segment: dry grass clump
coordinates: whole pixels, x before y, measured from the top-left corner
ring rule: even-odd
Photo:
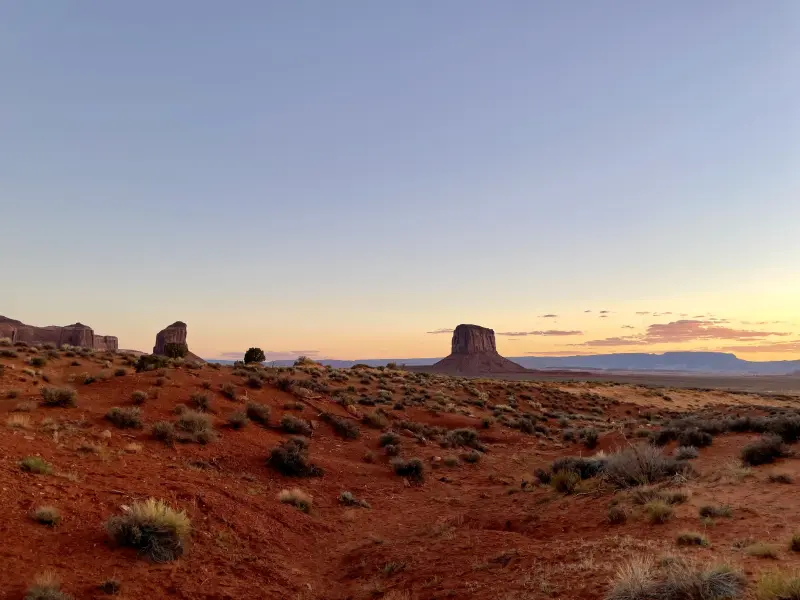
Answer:
[[[278,498],[281,503],[290,504],[305,513],[310,513],[313,503],[313,498],[308,494],[298,488],[292,488],[291,490],[285,489],[279,493]]]
[[[352,420],[327,413],[323,413],[320,417],[322,421],[329,423],[337,434],[343,438],[352,440],[360,438],[360,430],[358,424]]]
[[[777,559],[779,554],[779,549],[776,545],[764,542],[756,542],[745,547],[744,550],[746,554],[759,558],[764,558]]]
[[[22,471],[38,474],[51,474],[53,469],[49,463],[40,457],[36,456],[29,456],[22,459],[19,464]]]
[[[731,507],[726,505],[720,506],[704,505],[699,508],[699,516],[703,518],[710,518],[731,517]]]
[[[755,595],[756,600],[800,600],[800,572],[791,573],[778,571],[763,572],[757,581]]]
[[[265,405],[252,402],[248,402],[246,405],[246,414],[248,418],[255,422],[265,426],[269,425],[271,411],[269,407]]]
[[[293,437],[283,442],[272,449],[267,460],[267,465],[286,476],[303,477],[323,476],[323,472],[321,468],[311,463],[308,454],[308,442],[302,438]]]
[[[351,492],[347,491],[342,491],[339,497],[339,502],[346,506],[353,506],[366,508],[370,508],[369,503],[365,500],[356,498]]]
[[[622,524],[626,522],[628,517],[628,510],[624,506],[616,505],[609,506],[606,519],[609,524]]]
[[[41,405],[49,407],[76,407],[77,393],[74,389],[68,388],[43,387],[40,391],[42,398]]]
[[[60,590],[60,581],[53,572],[47,571],[36,576],[33,583],[28,589],[26,594],[24,600],[73,600],[72,596]]]
[[[581,480],[580,474],[566,470],[561,470],[552,475],[550,479],[550,485],[558,492],[564,494],[572,494],[576,489]]]
[[[32,514],[33,519],[42,524],[52,527],[58,525],[61,519],[60,511],[56,508],[51,506],[42,506],[35,509]]]
[[[800,534],[795,533],[792,537],[789,544],[789,549],[794,552],[800,552]]]
[[[652,484],[667,478],[687,471],[687,465],[673,458],[665,456],[659,448],[646,444],[635,446],[631,446],[607,456],[605,462],[604,475],[609,482],[618,487],[632,487]]]
[[[208,443],[214,440],[216,436],[212,426],[211,417],[206,413],[190,410],[185,410],[178,418],[175,425],[176,431],[176,440],[183,443],[193,442],[204,444]]]
[[[142,428],[141,412],[138,407],[126,407],[122,408],[118,407],[113,407],[105,416],[106,419],[119,428]]]
[[[674,514],[674,510],[671,505],[661,500],[652,500],[644,505],[644,511],[648,521],[653,524],[662,524],[671,519]]]
[[[678,446],[674,452],[674,456],[676,460],[688,460],[696,458],[699,456],[699,450],[694,446]]]
[[[145,403],[148,399],[148,395],[146,391],[136,390],[131,395],[131,402],[135,405],[141,405]]]
[[[283,431],[290,434],[299,435],[310,436],[312,432],[312,428],[309,422],[292,415],[286,414],[281,418],[280,426]]]
[[[106,529],[112,539],[122,546],[135,548],[142,555],[146,556],[155,562],[166,562],[176,559],[183,554],[186,540],[191,528],[191,523],[185,512],[175,510],[162,500],[150,498],[144,501],[136,501],[121,515],[111,517],[106,523]]]
[[[24,414],[11,414],[7,419],[6,424],[9,428],[16,429],[29,429],[31,425],[31,416]]]
[[[248,425],[250,421],[245,411],[237,411],[228,415],[228,426],[233,429],[237,430],[242,429]]]
[[[150,431],[152,437],[167,444],[172,444],[174,441],[176,436],[174,424],[168,421],[160,421],[153,424]]]
[[[706,547],[710,545],[710,543],[706,537],[697,532],[685,531],[679,533],[676,539],[676,543],[680,546],[699,546]]]
[[[793,479],[790,474],[780,473],[773,473],[769,474],[767,479],[769,483],[788,484],[793,483]]]
[[[222,384],[220,390],[223,396],[229,399],[229,400],[236,401],[237,399],[236,387],[229,383],[225,384]]]
[[[746,580],[743,575],[724,565],[719,565],[703,570],[696,570],[689,565],[681,562],[672,562],[662,569],[657,568],[651,558],[635,558],[619,567],[610,589],[606,596],[606,600],[727,600],[740,598],[746,584]]]
[[[193,393],[190,397],[190,405],[194,407],[200,411],[207,412],[211,410],[211,400],[209,395],[201,393]]]

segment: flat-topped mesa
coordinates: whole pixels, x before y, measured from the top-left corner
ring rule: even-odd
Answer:
[[[451,354],[471,354],[488,352],[491,353],[497,353],[494,330],[476,325],[462,324],[456,327],[453,333],[451,348]]]
[[[451,345],[451,354],[431,367],[431,371],[459,375],[476,375],[500,373],[520,373],[528,371],[521,366],[499,355],[496,348],[495,332],[491,329],[475,325],[461,324],[456,327],[453,334]]]
[[[12,342],[24,342],[34,344],[53,344],[59,347],[66,345],[80,347],[116,351],[118,347],[118,339],[114,336],[105,336],[95,335],[91,327],[80,323],[66,326],[52,326],[40,327],[28,325],[16,320],[0,316],[0,337],[9,337]]]
[[[186,344],[187,334],[187,326],[185,322],[177,321],[157,333],[153,354],[162,355],[167,355],[166,348],[168,344]]]

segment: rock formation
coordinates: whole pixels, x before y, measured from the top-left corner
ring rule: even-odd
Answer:
[[[495,335],[494,330],[475,325],[461,324],[456,327],[453,333],[450,355],[433,365],[431,370],[456,375],[474,375],[504,373],[523,373],[529,371],[523,367],[499,355],[496,349]]]
[[[88,326],[78,323],[66,326],[53,326],[39,327],[24,324],[20,321],[0,316],[0,337],[8,337],[14,342],[26,342],[32,344],[44,344],[48,343],[60,346],[67,345],[113,351],[118,349],[118,339],[114,336],[103,336],[95,335],[92,329]]]
[[[166,355],[165,349],[167,344],[186,344],[187,334],[187,326],[185,322],[177,321],[157,333],[153,354],[160,355]]]

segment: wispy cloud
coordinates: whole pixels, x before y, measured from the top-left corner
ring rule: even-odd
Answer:
[[[538,351],[540,352],[532,351],[527,352],[524,354],[546,357],[575,356],[588,356],[594,354],[593,352],[584,351],[568,350],[564,350],[562,351]]]
[[[649,315],[652,313],[649,311],[637,311],[635,314],[640,316]]]
[[[666,316],[674,314],[671,312],[655,312],[651,314],[656,317],[661,316]]]
[[[541,315],[540,318],[556,318],[559,316],[556,314],[544,314],[546,315]]]
[[[622,328],[625,329],[635,329],[635,327],[630,325],[622,325]]]
[[[606,314],[603,314],[599,315],[599,318],[608,318],[608,315]]]
[[[578,330],[540,330],[536,331],[526,331],[504,332],[497,332],[496,335],[501,336],[514,337],[537,336],[568,336],[583,335],[583,332]]]
[[[585,313],[589,313],[593,312],[589,309],[588,309],[583,312]]]
[[[650,325],[643,335],[619,336],[587,341],[577,346],[623,346],[679,343],[702,340],[758,341],[773,336],[789,336],[792,332],[737,329],[725,326],[716,320],[680,320],[667,323]]]
[[[749,345],[738,345],[728,346],[718,349],[722,351],[741,353],[751,352],[756,353],[800,352],[800,340],[792,340],[794,341],[770,342],[761,344]]]
[[[611,312],[607,310],[602,310],[598,312],[601,314],[608,314]]]
[[[431,331],[426,332],[426,333],[431,334],[442,334],[453,333],[454,329],[450,328],[440,328],[442,329],[438,329]]]

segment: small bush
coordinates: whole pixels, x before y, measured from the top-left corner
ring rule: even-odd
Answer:
[[[285,432],[290,434],[310,436],[312,432],[312,430],[310,423],[302,419],[287,414],[282,417],[280,424],[281,429]]]
[[[22,471],[38,474],[43,474],[47,475],[52,473],[52,466],[46,461],[40,457],[36,456],[30,456],[22,459],[19,464]]]
[[[644,505],[644,510],[648,521],[653,524],[662,524],[667,522],[674,515],[674,510],[670,504],[660,500],[653,500]]]
[[[157,355],[140,355],[135,365],[135,369],[137,373],[152,371],[165,368],[168,364],[168,357]]]
[[[147,501],[135,501],[123,515],[111,517],[106,523],[106,528],[111,538],[121,545],[134,548],[155,562],[168,562],[183,555],[185,542],[189,534],[191,526],[189,518],[183,511],[178,512],[161,500],[150,498]]]
[[[572,494],[575,490],[582,479],[579,474],[572,471],[562,470],[553,474],[550,480],[550,483],[557,492],[564,494]]]
[[[269,425],[271,411],[269,407],[265,405],[252,402],[248,402],[246,405],[246,414],[248,418],[255,422],[265,426]]]
[[[763,542],[757,542],[744,548],[745,553],[751,556],[762,558],[769,558],[774,559],[778,558],[779,550],[776,545]]]
[[[702,518],[710,518],[731,517],[731,510],[730,506],[718,506],[704,505],[699,508],[699,516]]]
[[[758,440],[746,445],[741,452],[741,459],[745,465],[756,466],[773,462],[778,458],[787,456],[788,452],[781,438],[776,435],[766,435]]]
[[[231,384],[223,384],[221,387],[221,392],[223,396],[231,400],[236,401],[237,399],[237,395],[235,386]]]
[[[358,439],[360,436],[360,430],[358,424],[352,420],[327,413],[322,413],[321,418],[322,420],[330,424],[336,433],[344,439]]]
[[[478,449],[482,449],[483,447],[479,440],[479,436],[476,430],[468,428],[461,428],[449,431],[445,437],[446,444],[451,447],[459,447],[463,446]]]
[[[399,445],[401,440],[400,436],[395,433],[391,431],[389,431],[382,434],[379,438],[379,446],[384,447],[388,445]]]
[[[145,403],[148,399],[148,395],[146,391],[136,390],[131,395],[131,402],[135,405],[141,405]]]
[[[59,524],[61,519],[60,511],[56,508],[51,506],[41,506],[34,510],[32,514],[33,519],[42,524],[53,527]]]
[[[206,394],[200,393],[193,393],[190,397],[190,405],[203,412],[208,412],[211,408],[211,401],[210,397]]]
[[[142,428],[141,412],[138,407],[124,407],[126,408],[113,407],[105,416],[106,419],[119,428]]]
[[[290,490],[286,489],[281,491],[278,496],[278,498],[281,503],[290,504],[294,506],[305,513],[309,513],[312,507],[313,503],[312,497],[298,488],[294,488]]]
[[[631,487],[651,484],[686,470],[685,464],[672,458],[664,456],[660,449],[650,445],[631,446],[607,456],[604,471],[605,475],[609,482],[618,487]]]
[[[122,377],[127,375],[127,370],[123,368],[119,368],[114,371],[114,376],[118,377]]]
[[[42,405],[49,407],[75,407],[77,403],[77,392],[70,388],[60,388],[46,387],[39,390],[42,397]]]
[[[406,459],[396,458],[391,461],[391,465],[395,473],[400,476],[408,478],[410,481],[418,483],[424,481],[424,465],[421,459],[417,458]]]
[[[689,428],[680,432],[677,437],[677,442],[679,446],[693,446],[697,448],[703,448],[711,445],[713,441],[712,435],[697,428]]]
[[[781,473],[773,473],[768,476],[768,482],[773,483],[785,484],[789,484],[793,483],[793,479],[790,475]]]
[[[397,457],[400,453],[400,446],[398,445],[389,444],[384,447],[384,452],[387,456],[392,457]]]
[[[184,358],[188,353],[188,345],[185,343],[172,342],[174,343],[166,343],[164,346],[164,353],[168,358],[175,359]]]
[[[347,491],[342,491],[339,497],[339,502],[346,506],[354,506],[366,508],[370,508],[369,503],[365,500],[356,498],[351,492]]]
[[[680,461],[685,460],[695,459],[699,456],[699,452],[697,448],[693,446],[680,446],[675,449],[674,455],[675,459]]]
[[[154,423],[151,429],[151,436],[155,439],[171,445],[176,437],[174,424],[168,421],[160,421],[155,423]]]
[[[581,440],[585,447],[589,449],[593,449],[597,446],[599,437],[598,431],[593,428],[588,428],[580,431],[579,435]]]
[[[28,589],[24,600],[73,600],[72,596],[60,590],[60,583],[57,577],[52,572],[46,572],[34,577],[34,583]]]
[[[18,389],[10,389],[6,391],[6,398],[10,399],[14,399],[18,398],[21,393],[22,392]]]
[[[296,477],[306,477],[321,476],[323,473],[322,469],[310,463],[308,452],[308,443],[305,439],[295,437],[284,441],[278,446],[272,449],[267,460],[268,465],[284,475]]]
[[[684,531],[677,535],[676,542],[679,546],[699,546],[706,547],[710,545],[708,539],[701,534],[696,532]]]
[[[755,596],[756,600],[796,600],[800,599],[800,573],[789,573],[778,571],[761,573],[757,582]]]
[[[211,418],[208,414],[191,410],[185,410],[179,417],[176,423],[176,428],[180,430],[176,437],[177,440],[183,442],[196,442],[202,444],[208,443],[214,439],[215,435],[212,427]]]
[[[249,388],[256,389],[261,389],[263,386],[263,381],[259,376],[254,374],[249,376],[247,380],[247,384]]]
[[[617,505],[613,505],[608,508],[607,519],[608,523],[613,524],[622,524],[626,522],[628,517],[628,512],[623,506]]]
[[[39,356],[35,356],[30,358],[29,363],[32,367],[40,368],[45,366],[47,362],[46,358]]]
[[[245,411],[237,411],[228,416],[228,425],[233,429],[239,430],[244,428],[250,421]]]
[[[465,452],[461,454],[461,459],[465,462],[471,464],[476,464],[480,461],[482,457],[482,453],[477,450],[470,450],[469,452]]]
[[[121,581],[114,579],[108,579],[98,586],[100,590],[104,593],[108,595],[114,595],[118,593],[121,589]]]
[[[362,423],[372,428],[378,429],[382,429],[388,426],[388,420],[385,415],[379,412],[375,411],[370,413],[365,413],[362,418]]]
[[[794,552],[800,552],[800,534],[793,534],[789,545],[789,549]]]

